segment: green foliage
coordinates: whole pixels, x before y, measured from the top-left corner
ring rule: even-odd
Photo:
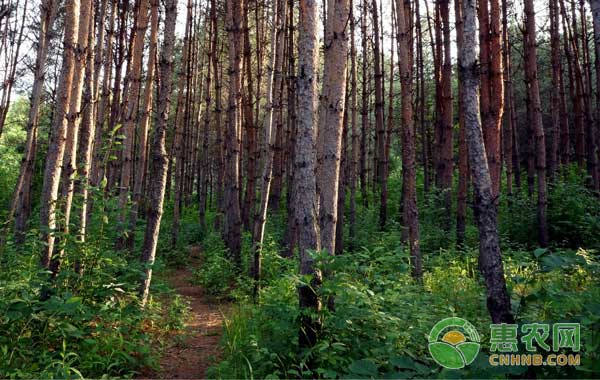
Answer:
[[[300,312],[296,287],[309,279],[297,276],[297,258],[282,258],[277,241],[281,241],[285,225],[276,214],[268,225],[263,260],[265,277],[259,305],[251,303],[241,286],[231,293],[239,303],[226,320],[222,342],[225,357],[211,368],[209,376],[219,378],[498,378],[523,377],[526,367],[492,368],[488,363],[490,318],[487,311],[485,286],[479,272],[477,232],[470,209],[467,216],[466,247],[459,250],[454,247],[454,232],[445,232],[442,223],[441,194],[422,195],[419,200],[421,239],[425,273],[421,284],[410,278],[410,258],[400,238],[397,206],[400,177],[392,173],[390,180],[390,220],[383,230],[379,229],[377,207],[363,208],[359,198],[356,236],[347,236],[345,248],[354,247],[352,251],[337,257],[316,255],[317,264],[322,271],[329,274],[318,291],[324,301],[335,294],[335,311],[324,308],[317,316],[323,324],[318,344],[310,350],[299,348]],[[593,248],[597,238],[592,231],[598,216],[596,199],[586,190],[578,174],[575,178],[564,178],[549,188],[549,220],[569,221],[575,228],[569,230],[554,221],[553,248],[535,249],[536,223],[536,203],[521,192],[500,200],[500,228],[506,277],[514,313],[519,323],[534,321],[580,321],[582,325],[582,366],[575,368],[537,368],[529,370],[536,376],[544,378],[582,378],[599,375],[597,353],[600,343],[594,333],[600,326],[599,310],[600,286],[597,254],[594,250],[570,249],[584,242]],[[459,371],[443,369],[432,361],[427,350],[427,336],[432,326],[441,318],[459,316],[472,322],[483,336],[481,353],[471,365]],[[569,239],[559,239],[560,229]],[[224,249],[214,251],[225,258]]]
[[[27,122],[27,115],[29,104],[25,98],[20,98],[12,104],[7,115],[5,125],[2,136],[0,138],[0,156],[1,160],[0,169],[0,218],[5,218],[4,210],[8,210],[8,206],[14,191],[14,187],[19,173],[20,165],[24,149],[24,144],[26,137],[25,127]]]
[[[220,298],[228,296],[232,288],[236,283],[236,272],[233,263],[226,253],[225,244],[218,233],[212,233],[207,236],[202,245],[202,251],[203,261],[200,269],[194,272],[193,283],[202,287],[205,293],[216,298]]]
[[[88,228],[88,239],[82,243],[73,235],[56,232],[57,240],[65,253],[58,276],[51,280],[48,272],[39,268],[39,255],[42,247],[37,230],[30,230],[25,246],[18,246],[9,240],[0,255],[0,378],[45,378],[134,377],[143,368],[157,368],[161,337],[170,331],[182,329],[189,314],[187,301],[180,297],[161,297],[169,290],[159,278],[164,265],[159,258],[154,266],[155,276],[153,280],[150,303],[142,311],[138,300],[139,282],[142,274],[138,256],[114,250],[118,228],[109,220],[116,220],[119,211],[114,198],[104,199],[101,189],[89,189],[95,198],[94,209]],[[75,220],[80,206],[76,198],[73,215]],[[82,274],[74,270],[76,263],[82,268]]]

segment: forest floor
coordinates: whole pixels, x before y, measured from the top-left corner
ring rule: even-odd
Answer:
[[[182,296],[189,301],[190,311],[183,334],[170,336],[165,350],[162,356],[158,373],[151,374],[150,377],[165,379],[204,379],[206,370],[221,356],[219,344],[222,331],[222,325],[224,317],[223,313],[227,309],[227,305],[216,303],[203,293],[202,288],[197,285],[191,285],[190,280],[193,275],[192,269],[202,265],[202,255],[200,247],[193,245],[190,249],[190,262],[188,266],[176,269],[168,276],[167,281],[177,294]]]

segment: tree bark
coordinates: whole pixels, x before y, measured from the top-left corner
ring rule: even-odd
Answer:
[[[321,248],[330,254],[335,254],[335,242],[337,218],[337,202],[339,185],[344,107],[346,88],[346,81],[348,42],[346,28],[349,12],[349,5],[348,0],[329,0],[327,26],[325,40],[323,86],[320,99],[319,123],[317,141],[317,188],[319,199],[319,220]],[[385,135],[380,136],[383,140]]]
[[[316,115],[318,111],[317,73],[319,59],[318,34],[318,5],[316,0],[300,0],[300,13],[298,45],[298,59],[299,63],[298,82],[297,136],[294,161],[294,187],[293,191],[296,228],[298,232],[298,247],[300,262],[300,275],[312,277],[311,285],[302,285],[298,287],[299,297],[299,304],[302,311],[301,324],[299,335],[299,342],[301,347],[311,347],[315,345],[320,327],[320,322],[312,316],[320,311],[321,303],[317,296],[316,291],[321,282],[321,272],[314,267],[314,261],[310,252],[320,250],[319,234],[317,222],[317,200],[315,174],[316,159],[315,140],[317,129]]]
[[[57,224],[57,218],[56,211],[63,159],[66,147],[69,104],[70,105],[72,85],[75,68],[75,59],[79,26],[80,0],[67,0],[65,6],[65,27],[63,45],[63,61],[57,91],[57,100],[51,127],[52,131],[46,158],[41,198],[40,223],[44,245],[41,254],[41,265],[49,270],[54,251],[55,231]]]
[[[136,166],[136,174],[137,178],[134,184],[133,201],[129,217],[129,235],[127,244],[129,249],[133,249],[135,238],[135,231],[139,214],[142,209],[146,206],[146,202],[143,191],[146,177],[148,150],[148,136],[152,111],[155,69],[157,57],[158,41],[158,12],[159,4],[158,0],[151,0],[150,33],[150,40],[144,92],[142,99],[141,118],[139,126],[139,136],[140,156]]]
[[[240,145],[239,124],[239,113],[241,109],[241,75],[242,31],[241,27],[243,0],[228,0],[226,5],[227,9],[226,21],[229,39],[229,90],[227,116],[225,135],[225,180],[224,195],[225,217],[225,238],[227,247],[232,258],[238,267],[241,265],[241,220],[239,200],[239,149]]]
[[[542,115],[537,68],[537,63],[535,19],[533,4],[533,0],[525,0],[525,7],[527,38],[527,51],[525,64],[528,81],[531,106],[531,118],[530,122],[534,137],[536,154],[536,158],[535,162],[537,174],[537,179],[538,203],[537,207],[538,227],[538,242],[541,247],[546,247],[548,244],[548,231],[546,217],[547,202],[546,187],[546,151]]]
[[[27,134],[24,154],[19,173],[11,207],[7,220],[12,220],[14,214],[14,227],[15,243],[20,244],[24,243],[27,224],[31,211],[32,191],[32,183],[37,147],[37,142],[40,106],[42,102],[42,94],[46,77],[46,64],[51,34],[50,32],[55,21],[58,8],[58,0],[43,0],[41,7],[41,16],[35,67],[32,91],[30,98],[30,106],[27,125]]]
[[[144,272],[141,283],[140,292],[141,302],[144,306],[148,299],[152,274],[152,267],[154,263],[160,228],[160,223],[162,216],[168,166],[168,155],[166,151],[166,136],[170,107],[174,42],[175,44],[175,30],[177,15],[177,0],[166,0],[164,37],[159,60],[159,77],[160,82],[157,99],[157,112],[155,118],[154,134],[151,151],[150,177],[154,180],[150,181],[149,198],[149,206],[146,229],[141,254],[141,261],[144,266]]]
[[[403,221],[408,232],[408,240],[412,266],[412,274],[417,280],[421,279],[423,274],[422,261],[420,250],[419,225],[416,188],[416,162],[415,135],[412,98],[413,93],[412,84],[412,68],[407,59],[399,59],[399,66],[401,82],[402,118],[402,157],[404,190],[403,199]],[[406,13],[404,1],[396,0],[397,36],[399,57],[408,57],[411,50],[409,20],[412,16]]]
[[[487,293],[487,304],[493,323],[515,323],[510,308],[510,300],[506,287],[499,243],[497,227],[497,207],[494,199],[491,180],[485,150],[480,118],[478,91],[479,83],[479,73],[476,55],[477,42],[476,41],[475,0],[463,0],[463,43],[460,52],[459,73],[463,86],[462,107],[469,146],[469,158],[471,166],[475,196],[475,211],[479,233],[480,245],[479,266],[486,283]]]
[[[283,18],[285,14],[285,8],[287,4],[285,0],[272,0],[273,14],[273,22],[271,32],[271,40],[272,42],[270,63],[268,67],[268,74],[266,85],[266,99],[264,123],[264,137],[261,156],[264,158],[260,187],[260,192],[261,196],[259,209],[255,216],[253,227],[253,257],[254,263],[253,267],[254,285],[254,299],[257,300],[260,291],[261,269],[261,258],[262,250],[272,176],[274,154],[275,134],[273,119],[275,93],[282,79],[281,75],[276,75],[277,62],[283,59]]]
[[[456,246],[463,247],[465,242],[466,222],[467,202],[469,178],[468,150],[467,138],[463,111],[461,113],[463,100],[462,98],[464,90],[462,81],[459,81],[458,86],[459,125],[458,150],[458,176],[457,204],[456,219]],[[460,52],[463,46],[463,29],[462,0],[455,0],[455,21],[456,27],[457,49]],[[461,67],[461,57],[457,56],[457,66]]]
[[[436,176],[438,189],[442,191],[444,201],[443,206],[445,210],[445,215],[444,228],[450,231],[452,207],[452,189],[453,167],[453,121],[452,82],[451,44],[450,35],[449,6],[449,0],[441,0],[436,2],[441,18],[443,39],[443,56],[438,57],[441,66],[441,79],[439,100],[438,131],[437,135],[438,139],[437,144],[438,149],[437,170]],[[440,40],[438,44],[442,43]]]

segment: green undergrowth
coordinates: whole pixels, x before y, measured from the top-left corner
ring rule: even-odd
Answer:
[[[25,245],[15,245],[10,238],[0,255],[0,369],[0,378],[36,378],[51,379],[116,377],[129,378],[159,369],[159,358],[168,336],[183,329],[188,309],[186,301],[174,294],[164,279],[168,269],[165,259],[183,255],[179,250],[169,251],[162,245],[157,256],[149,303],[142,310],[138,294],[142,268],[138,254],[142,232],[137,233],[136,253],[115,250],[116,226],[110,220],[117,220],[115,198],[93,204],[97,211],[92,219],[87,242],[77,242],[72,235],[57,235],[59,243],[66,248],[59,275],[52,281],[48,272],[41,269],[39,263],[42,246],[39,240],[39,232],[34,229],[30,231]],[[73,269],[77,261],[84,270],[81,275]]]
[[[210,234],[202,243],[208,264],[196,271],[196,282],[212,290],[214,296],[236,300],[236,304],[225,322],[222,343],[224,358],[210,369],[209,376],[217,378],[497,378],[532,376],[544,378],[581,378],[600,377],[599,339],[597,332],[600,328],[600,266],[597,248],[599,237],[593,230],[600,220],[597,198],[587,191],[577,176],[554,184],[550,187],[548,215],[552,225],[550,248],[542,249],[536,247],[535,201],[520,193],[500,200],[500,226],[506,277],[513,310],[518,323],[543,322],[580,322],[582,334],[581,366],[575,367],[542,367],[529,370],[525,367],[493,368],[488,364],[490,319],[486,306],[485,286],[478,270],[477,232],[469,210],[465,248],[455,248],[453,233],[440,223],[439,195],[420,196],[421,244],[424,257],[424,277],[421,284],[410,278],[410,257],[400,239],[397,209],[392,202],[399,200],[398,194],[391,193],[390,219],[386,228],[380,231],[377,226],[378,216],[376,211],[360,208],[356,235],[345,239],[346,248],[352,245],[354,249],[336,257],[314,253],[317,264],[323,272],[330,273],[319,290],[322,300],[335,295],[335,310],[324,307],[317,316],[323,323],[317,346],[310,349],[300,348],[298,342],[300,312],[296,288],[310,280],[297,275],[297,257],[283,258],[280,244],[285,225],[278,213],[269,220],[263,253],[264,273],[259,305],[251,302],[251,286],[246,276],[237,274],[218,235]],[[437,321],[450,316],[462,317],[474,324],[482,337],[482,351],[474,363],[460,371],[443,369],[432,360],[428,350],[427,335]],[[242,262],[249,263],[250,241],[245,236]],[[400,180],[392,175],[392,185]]]

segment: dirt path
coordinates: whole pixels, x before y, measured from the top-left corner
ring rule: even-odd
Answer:
[[[170,343],[161,360],[161,370],[155,377],[173,379],[203,379],[207,369],[221,353],[218,345],[221,335],[223,319],[222,310],[222,305],[211,303],[203,293],[200,287],[191,285],[189,281],[192,275],[191,268],[201,265],[201,255],[199,247],[190,247],[190,254],[191,261],[188,267],[178,269],[170,275],[168,281],[178,294],[182,295],[190,302],[191,312],[190,318],[186,324],[186,334],[181,341],[175,341]]]

